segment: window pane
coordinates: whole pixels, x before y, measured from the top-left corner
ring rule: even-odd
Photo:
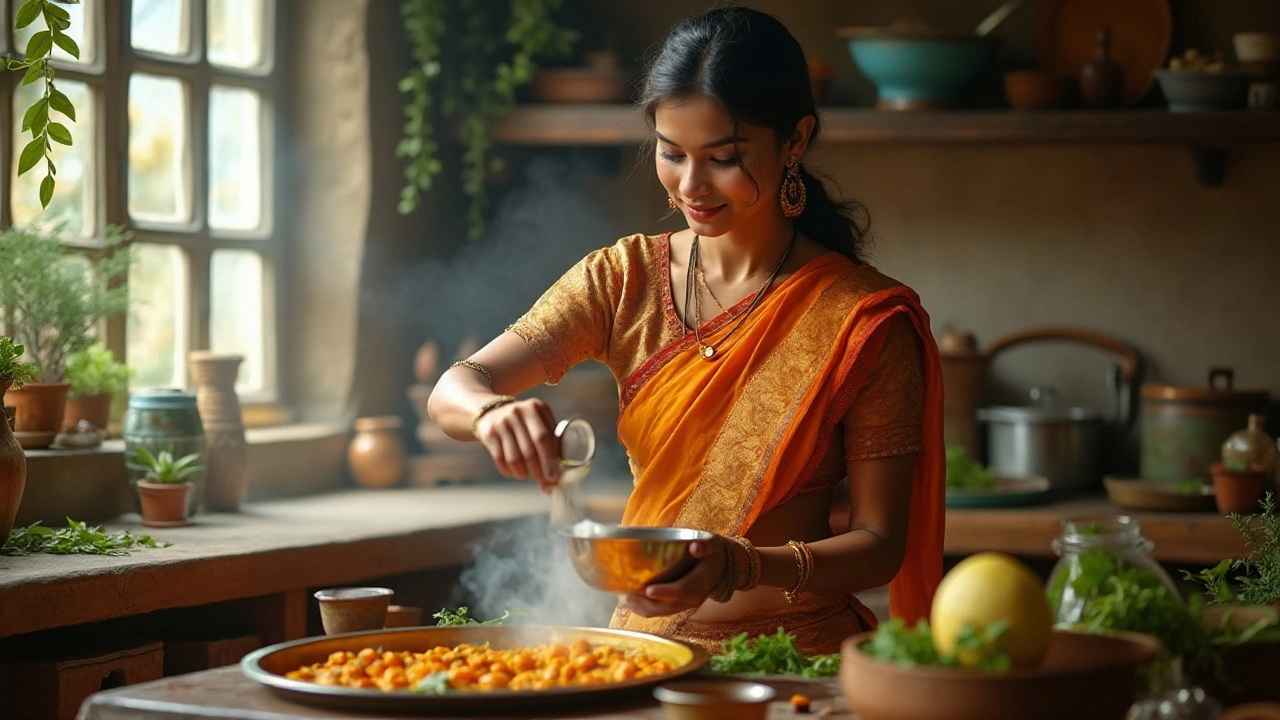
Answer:
[[[187,222],[191,220],[187,119],[188,94],[183,83],[175,79],[143,74],[135,74],[130,77],[128,114],[129,126],[128,208],[130,215],[136,219],[166,222]]]
[[[70,26],[63,32],[76,43],[80,50],[79,64],[93,64],[96,54],[94,40],[96,33],[86,31],[87,23],[100,23],[101,14],[98,10],[101,0],[84,0],[83,4],[67,5],[58,3],[58,7],[68,12]],[[42,17],[26,27],[15,31],[15,42],[18,50],[25,50],[29,39],[37,32],[48,29]],[[55,45],[54,50],[54,58],[70,62],[78,62],[71,55]],[[26,3],[22,0],[13,0],[9,4],[14,14]]]
[[[269,54],[264,50],[270,46],[266,37],[267,19],[272,3],[268,0],[207,0],[208,59],[211,64],[240,69],[264,68]]]
[[[243,354],[245,359],[241,366],[236,386],[238,392],[260,392],[264,390],[265,364],[263,321],[265,316],[264,289],[264,270],[261,256],[255,252],[239,250],[217,250],[212,253],[210,286],[211,290],[210,346],[213,351]]]
[[[178,247],[137,242],[132,248],[132,260],[129,277],[130,303],[126,330],[128,363],[136,372],[130,384],[133,389],[149,388],[184,387],[185,379],[183,358],[186,346],[187,291],[186,286],[187,270],[185,256]]]
[[[210,93],[209,210],[209,224],[212,228],[241,230],[256,229],[262,224],[262,181],[261,103],[259,94],[254,91],[215,85]]]
[[[30,134],[21,132],[21,122],[26,110],[44,94],[43,83],[38,82],[16,89],[14,97],[13,178],[12,210],[14,223],[23,224],[35,221],[47,228],[63,222],[66,235],[87,236],[96,231],[92,219],[96,153],[94,108],[89,87],[81,82],[62,79],[56,81],[57,88],[66,95],[75,107],[77,120],[73,123],[55,111],[52,118],[67,127],[73,136],[73,146],[53,143],[53,160],[57,171],[54,194],[47,209],[42,209],[39,199],[39,187],[47,172],[47,166],[43,160],[22,176],[17,176],[17,159],[31,138]]]
[[[182,56],[188,54],[190,47],[190,10],[188,0],[133,0],[131,23],[131,44],[135,49],[171,55]]]

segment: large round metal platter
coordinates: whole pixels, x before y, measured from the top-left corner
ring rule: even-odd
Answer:
[[[262,648],[244,657],[240,665],[246,676],[288,700],[310,705],[336,709],[399,713],[489,713],[515,710],[538,711],[553,707],[646,697],[648,688],[700,671],[710,658],[704,649],[645,633],[609,629],[526,625],[470,626],[401,628],[303,639]],[[610,644],[622,649],[647,652],[667,660],[673,669],[666,673],[619,682],[538,690],[462,691],[439,694],[320,685],[286,677],[286,673],[326,659],[333,652],[343,650],[355,652],[367,647],[385,650],[423,652],[435,647],[488,643],[496,649],[530,647],[546,643],[567,643],[581,639],[593,644]]]

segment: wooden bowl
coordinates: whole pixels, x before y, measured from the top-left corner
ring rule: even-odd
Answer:
[[[1021,110],[1042,110],[1062,107],[1067,104],[1072,84],[1071,80],[1045,71],[1031,70],[1005,72],[1004,85],[1006,97],[1013,108]]]
[[[1215,494],[1212,485],[1203,485],[1195,492],[1185,492],[1180,489],[1181,482],[1169,480],[1156,480],[1110,476],[1105,476],[1104,483],[1109,499],[1118,506],[1129,509],[1169,512],[1211,512],[1215,510]]]
[[[858,649],[874,637],[874,631],[854,636],[843,642],[840,683],[850,707],[861,720],[1056,720],[1062,718],[1123,719],[1136,698],[1140,687],[1139,669],[1163,651],[1158,640],[1143,634],[1098,635],[1055,630],[1046,659],[1036,668],[1020,668],[994,675],[966,669],[935,667],[907,667],[873,658]]]

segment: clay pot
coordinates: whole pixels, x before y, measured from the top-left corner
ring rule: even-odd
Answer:
[[[407,452],[400,431],[403,422],[398,415],[358,418],[353,425],[356,433],[349,446],[347,459],[350,470],[357,483],[366,488],[387,488],[397,485],[403,477],[407,462]]]
[[[1227,686],[1214,674],[1194,679],[1213,696],[1227,705],[1255,702],[1280,703],[1280,686],[1274,679],[1280,676],[1280,642],[1251,642],[1222,649],[1224,668],[1223,677],[1229,678],[1231,685]],[[1211,606],[1205,608],[1205,618],[1213,627],[1221,627],[1224,618],[1229,617],[1232,625],[1242,630],[1260,621],[1276,622],[1278,610],[1276,606]]]
[[[139,481],[137,485],[142,517],[141,524],[150,527],[176,527],[189,525],[188,498],[191,488],[191,483],[158,483]]]
[[[4,543],[13,528],[19,506],[24,492],[26,479],[26,464],[25,453],[15,437],[8,421],[6,412],[6,418],[0,418],[0,546]],[[4,406],[4,398],[12,382],[8,380],[0,380],[0,407]]]
[[[318,590],[314,595],[319,602],[322,625],[326,636],[354,632],[381,629],[385,627],[390,600],[394,593],[391,589],[376,587],[349,587]]]
[[[198,351],[188,354],[189,367],[196,386],[196,402],[205,434],[206,452],[206,468],[204,498],[206,507],[212,511],[237,512],[246,497],[248,482],[248,450],[240,407],[234,384],[244,356]]]
[[[1086,107],[1095,108],[1108,108],[1118,106],[1123,96],[1123,68],[1110,54],[1111,33],[1109,28],[1101,28],[1096,35],[1097,49],[1095,58],[1083,66],[1080,75],[1080,86],[1081,100]]]
[[[1033,70],[1006,72],[1004,76],[1004,86],[1006,97],[1013,108],[1021,110],[1041,110],[1059,108],[1066,104],[1071,88],[1069,79],[1059,77],[1049,72]]]
[[[1210,468],[1214,488],[1217,507],[1220,513],[1226,514],[1230,513],[1251,514],[1259,511],[1259,503],[1266,489],[1268,474],[1264,466],[1255,464],[1245,471],[1235,471],[1228,469],[1221,463],[1214,463]]]
[[[90,423],[97,429],[105,430],[109,424],[112,401],[115,396],[111,393],[99,393],[97,394],[66,398],[61,428],[62,432],[67,433],[74,432],[80,421],[84,420]]]
[[[67,382],[57,383],[27,383],[20,389],[9,391],[7,402],[16,408],[14,433],[20,445],[26,449],[40,449],[50,447],[62,426],[66,402],[71,385]]]

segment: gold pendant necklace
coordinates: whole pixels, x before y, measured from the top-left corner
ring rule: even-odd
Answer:
[[[699,235],[695,235],[691,246],[687,270],[684,315],[686,329],[689,325],[687,314],[691,303],[694,307],[695,317],[693,326],[696,342],[701,356],[708,361],[715,359],[719,348],[733,336],[757,306],[782,269],[796,241],[797,230],[793,225],[793,231],[787,247],[777,265],[767,280],[757,291],[748,307],[736,317],[736,321],[728,333],[718,341],[710,344],[703,341],[700,334],[701,319],[700,306],[700,293],[695,285],[700,269]]]

